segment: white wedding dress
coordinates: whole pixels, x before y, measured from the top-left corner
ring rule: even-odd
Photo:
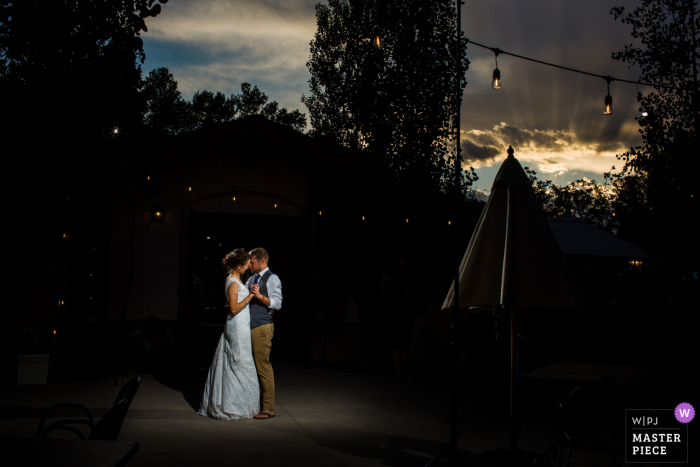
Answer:
[[[250,310],[247,304],[244,309],[234,316],[228,315],[225,331],[221,337],[209,371],[202,401],[198,414],[225,420],[251,418],[260,411],[260,392],[256,368],[252,353],[250,322]],[[226,284],[226,293],[228,298],[228,288],[235,280],[238,284],[238,302],[243,300],[249,295],[249,290],[237,279],[229,278]]]

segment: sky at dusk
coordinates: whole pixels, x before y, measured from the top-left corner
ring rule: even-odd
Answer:
[[[508,146],[512,145],[521,164],[537,170],[540,177],[561,184],[584,177],[603,182],[603,173],[620,164],[614,154],[641,143],[635,118],[640,112],[635,93],[649,91],[642,86],[616,82],[611,83],[610,92],[613,97],[613,116],[603,116],[606,85],[605,80],[552,68],[504,55],[497,57],[503,86],[498,92],[491,89],[491,75],[495,66],[493,52],[469,44],[467,54],[471,62],[462,106],[461,127],[466,166],[473,166],[480,178],[475,187],[487,193]],[[155,68],[167,67],[174,76],[184,97],[190,99],[196,90],[220,91],[227,95],[240,93],[241,82],[251,83],[288,109],[298,109],[308,115],[308,110],[300,101],[301,95],[309,92],[307,63],[310,43],[316,30],[314,0],[172,0],[163,6],[162,14],[147,21],[149,32],[143,34],[146,56],[144,75]],[[612,53],[633,42],[629,27],[617,21],[609,14],[611,7],[622,6],[631,11],[639,0],[527,0],[467,0],[462,7],[462,27],[466,38],[513,53],[598,74],[633,80],[639,79],[639,70],[611,59]]]

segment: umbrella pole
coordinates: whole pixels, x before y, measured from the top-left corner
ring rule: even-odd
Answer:
[[[509,449],[514,452],[517,448],[517,397],[516,393],[517,389],[516,374],[516,340],[517,336],[516,329],[516,309],[514,306],[511,310],[510,328],[511,332],[510,341],[511,360],[510,369],[510,383],[511,395],[510,400],[511,404],[510,415],[510,430]]]

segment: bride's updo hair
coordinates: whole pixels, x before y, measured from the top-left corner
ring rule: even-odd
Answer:
[[[224,267],[228,273],[232,273],[236,269],[243,265],[250,259],[250,255],[246,250],[242,249],[236,249],[226,254],[222,261]]]

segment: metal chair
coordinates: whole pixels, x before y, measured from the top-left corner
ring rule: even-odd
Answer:
[[[129,406],[129,401],[123,399],[114,405],[100,420],[96,426],[92,421],[92,416],[89,421],[78,419],[68,419],[58,421],[44,428],[39,428],[34,438],[46,438],[51,431],[58,430],[69,431],[75,434],[81,439],[86,439],[82,432],[76,428],[69,425],[78,423],[87,425],[90,429],[90,433],[87,438],[89,440],[116,440],[122,425]]]
[[[533,463],[533,467],[540,467],[546,465],[554,465],[556,456],[558,458],[556,465],[561,466],[565,448],[566,450],[565,466],[570,467],[573,448],[579,449],[604,452],[616,467],[621,466],[612,453],[622,451],[622,447],[612,440],[602,436],[599,427],[590,426],[591,420],[602,413],[610,415],[615,410],[600,410],[601,407],[611,403],[613,391],[613,385],[606,383],[586,383],[578,386],[570,392],[565,400],[559,402],[562,419],[562,435],[545,450]],[[610,428],[614,425],[614,421],[607,420],[602,424]]]
[[[127,382],[119,392],[111,409],[95,424],[90,410],[80,404],[64,403],[57,404],[47,409],[43,414],[34,437],[39,438],[44,438],[53,430],[69,431],[84,439],[86,438],[81,431],[69,425],[73,424],[86,425],[91,429],[88,439],[116,439],[128,409],[140,385],[141,377],[137,376]],[[60,408],[71,408],[81,410],[86,415],[87,419],[68,419],[60,420],[44,428],[45,421],[51,412]]]

